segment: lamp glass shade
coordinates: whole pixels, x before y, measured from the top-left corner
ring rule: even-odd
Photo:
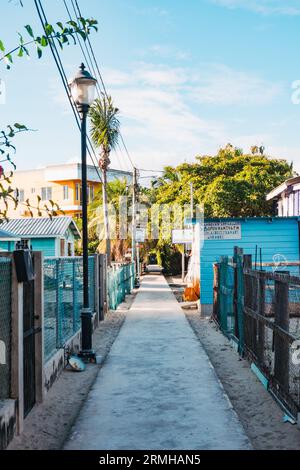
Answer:
[[[70,89],[74,102],[78,105],[86,105],[90,106],[93,102],[95,98],[96,88],[96,80],[92,78],[75,78],[70,85]]]

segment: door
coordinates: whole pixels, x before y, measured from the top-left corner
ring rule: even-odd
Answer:
[[[60,239],[60,256],[64,257],[65,255],[65,239]]]
[[[23,341],[23,363],[24,385],[24,417],[28,414],[34,405],[36,400],[36,396],[35,392],[36,388],[35,377],[35,339],[34,316],[34,281],[31,281],[23,283],[23,326],[24,330]]]

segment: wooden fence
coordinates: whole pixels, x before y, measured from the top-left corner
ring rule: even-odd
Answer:
[[[279,271],[278,266],[267,266],[274,271],[258,270],[253,269],[251,256],[243,254],[241,249],[235,248],[233,258],[221,257],[219,262],[214,267],[215,278],[214,285],[214,306],[213,315],[224,334],[234,341],[240,354],[251,360],[265,377],[270,390],[287,408],[295,418],[300,411],[300,282],[300,277],[291,275],[286,271]]]

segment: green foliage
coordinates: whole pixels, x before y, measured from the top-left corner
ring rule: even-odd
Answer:
[[[69,21],[64,25],[59,20],[54,26],[45,22],[43,26],[44,34],[39,36],[35,34],[31,25],[25,25],[23,34],[18,33],[18,44],[12,51],[7,49],[2,39],[0,39],[0,62],[5,62],[8,70],[12,66],[14,53],[21,59],[24,55],[29,56],[30,54],[28,46],[35,45],[38,58],[42,58],[43,50],[52,42],[56,42],[62,49],[66,43],[68,45],[71,38],[76,45],[76,36],[80,35],[85,41],[92,30],[97,30],[97,21],[93,19],[86,19],[81,17],[74,21]],[[18,133],[30,131],[24,124],[17,123],[7,126],[6,130],[0,130],[0,199],[1,203],[0,216],[0,222],[7,218],[9,204],[13,202],[15,209],[19,203],[19,193],[18,189],[12,187],[12,183],[13,171],[4,167],[8,165],[13,167],[14,171],[16,168],[11,156],[11,152],[16,153],[16,148],[11,141]],[[36,207],[33,207],[28,200],[22,203],[30,215],[33,215],[32,209],[36,209],[39,216],[44,212],[51,217],[57,215],[62,212],[57,204],[53,201],[49,201],[49,208],[46,204],[41,208],[41,199],[38,195],[37,200]],[[23,6],[23,2],[19,0],[20,5]]]
[[[70,38],[76,45],[76,36],[79,35],[85,41],[92,30],[98,31],[97,24],[99,23],[94,19],[86,19],[81,17],[76,21],[68,21],[64,24],[59,21],[54,25],[46,23],[43,25],[44,29],[44,34],[40,35],[36,35],[31,25],[28,24],[24,27],[25,31],[24,33],[30,40],[25,40],[23,34],[18,33],[18,44],[14,49],[7,51],[7,50],[2,40],[0,40],[0,50],[3,54],[0,58],[0,62],[5,60],[7,69],[10,69],[13,62],[13,54],[16,53],[18,57],[22,58],[25,55],[29,56],[30,54],[28,46],[35,45],[37,57],[41,58],[43,54],[43,49],[49,46],[49,42],[56,42],[61,49],[66,45],[70,45]]]
[[[245,154],[240,151],[242,150],[227,146],[220,150],[216,156],[196,156],[196,163],[190,164],[184,163],[172,169],[167,167],[163,177],[155,183],[153,189],[158,203],[172,203],[176,202],[182,205],[189,203],[190,193],[189,183],[193,181],[194,203],[204,203],[205,217],[244,217],[273,215],[272,204],[265,201],[266,194],[286,179],[293,176],[292,166],[286,160],[270,158],[260,153]],[[172,172],[175,178],[169,178]]]
[[[100,246],[104,236],[103,200],[102,189],[95,194],[94,200],[89,205],[88,211],[89,225],[89,250],[95,252],[98,247]],[[130,207],[132,202],[132,196],[131,189],[128,185],[126,179],[122,180],[116,180],[107,184],[107,190],[108,202],[114,205],[116,212],[116,228],[118,234],[120,209],[120,196],[127,196],[127,207]],[[124,240],[124,243],[117,246],[125,250],[130,244],[130,237],[128,236],[127,240]],[[130,224],[131,218],[129,215],[127,222]],[[114,251],[114,246],[115,242],[113,241],[112,248]]]
[[[95,145],[102,148],[104,154],[109,155],[110,151],[115,148],[119,140],[120,128],[120,123],[118,119],[119,109],[114,107],[112,99],[109,95],[108,97],[102,93],[100,99],[96,99],[90,109],[91,131],[91,136]]]

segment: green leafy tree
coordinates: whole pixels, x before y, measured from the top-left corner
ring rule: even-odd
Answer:
[[[124,256],[131,244],[131,238],[128,234],[126,239],[123,239],[119,236],[120,232],[120,197],[126,198],[127,204],[127,210],[131,207],[132,201],[132,191],[126,180],[116,180],[107,184],[107,199],[108,203],[113,205],[115,209],[115,213],[113,217],[116,233],[114,237],[111,241],[111,257],[113,261],[124,261]],[[97,192],[94,199],[89,206],[89,250],[93,252],[97,251],[106,253],[105,230],[104,222],[103,199],[103,187]],[[128,214],[127,221],[127,226],[129,227],[131,220],[131,214]]]
[[[191,164],[185,163],[172,169],[176,177],[174,181],[170,179],[171,167],[167,168],[165,173],[157,185],[153,185],[157,203],[164,203],[176,202],[182,205],[189,203],[190,193],[189,182],[193,182],[195,203],[203,203],[206,217],[231,217],[274,216],[273,204],[266,201],[266,194],[285,180],[294,175],[293,168],[286,160],[271,158],[263,154],[249,153],[244,154],[239,150],[227,145],[224,149],[220,149],[216,156],[198,156],[195,163]]]
[[[190,182],[193,182],[194,198],[194,204],[204,203],[205,217],[242,217],[271,216],[275,215],[272,203],[266,201],[266,194],[288,178],[294,176],[293,166],[283,159],[277,159],[269,157],[264,154],[264,147],[254,146],[249,153],[243,153],[243,151],[228,144],[214,156],[203,155],[196,157],[195,163],[184,163],[174,167],[167,166],[162,177],[155,181],[149,193],[152,202],[169,205],[176,203],[182,206],[190,203]],[[148,250],[152,249],[162,261],[167,270],[176,272],[178,265],[178,248],[160,235],[159,239],[147,247]]]

